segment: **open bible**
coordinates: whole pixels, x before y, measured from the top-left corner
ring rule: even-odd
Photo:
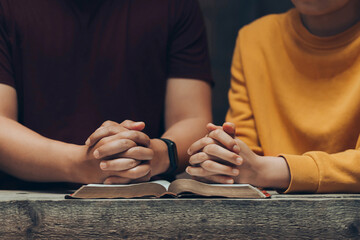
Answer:
[[[85,199],[90,198],[94,199],[101,198],[101,199],[108,198],[138,198],[142,197],[157,198],[168,196],[177,197],[191,197],[195,196],[210,197],[246,198],[267,198],[271,196],[264,191],[259,190],[259,189],[248,184],[208,184],[189,179],[180,179],[170,182],[163,180],[142,183],[118,185],[91,184],[85,185],[72,194],[67,196],[67,198],[76,198]]]

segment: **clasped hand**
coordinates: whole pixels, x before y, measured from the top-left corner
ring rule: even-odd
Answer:
[[[258,186],[262,185],[262,158],[256,154],[243,142],[235,137],[235,126],[231,123],[224,123],[222,127],[211,124],[207,124],[208,135],[192,144],[188,150],[188,154],[191,155],[189,162],[191,165],[185,170],[195,178],[203,181],[227,184],[238,183],[249,183]]]
[[[188,154],[191,156],[189,161],[191,165],[185,170],[196,179],[204,181],[228,184],[237,183],[247,183],[259,187],[272,188],[282,190],[287,189],[290,183],[290,171],[286,161],[283,157],[265,156],[260,156],[256,154],[242,141],[235,137],[235,125],[231,123],[224,123],[222,127],[211,124],[207,124],[208,135],[192,144],[188,150]]]
[[[142,122],[135,122],[127,120],[119,124],[112,121],[106,121],[88,138],[85,144],[88,148],[88,154],[90,159],[97,160],[98,168],[102,170],[102,178],[105,179],[103,183],[108,184],[112,184],[116,183],[121,184],[138,181],[146,181],[150,179],[151,175],[151,170],[149,161],[153,159],[154,154],[153,150],[149,148],[150,143],[150,139],[145,133],[141,132],[146,125]]]

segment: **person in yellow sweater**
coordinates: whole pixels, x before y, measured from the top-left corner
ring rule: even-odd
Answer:
[[[197,178],[218,183],[248,183],[261,187],[277,189],[286,193],[298,192],[317,193],[360,193],[360,21],[360,0],[292,0],[295,8],[283,14],[266,16],[241,29],[239,33],[233,58],[231,88],[229,92],[230,108],[223,126],[208,125],[209,134],[192,145],[188,151],[191,156],[187,172]]]

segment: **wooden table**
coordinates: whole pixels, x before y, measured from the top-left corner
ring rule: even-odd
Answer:
[[[360,194],[354,195],[280,195],[275,193],[271,199],[175,199],[87,200],[64,200],[64,193],[13,191],[0,191],[0,239],[7,239],[269,239],[273,238],[278,239],[335,239],[354,238],[360,239]]]

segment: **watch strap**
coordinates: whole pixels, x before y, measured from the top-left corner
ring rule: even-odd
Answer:
[[[164,176],[172,175],[175,173],[178,167],[178,157],[176,145],[174,142],[166,138],[158,138],[161,140],[166,144],[168,149],[169,163],[169,167],[166,172],[160,175],[166,175]]]

